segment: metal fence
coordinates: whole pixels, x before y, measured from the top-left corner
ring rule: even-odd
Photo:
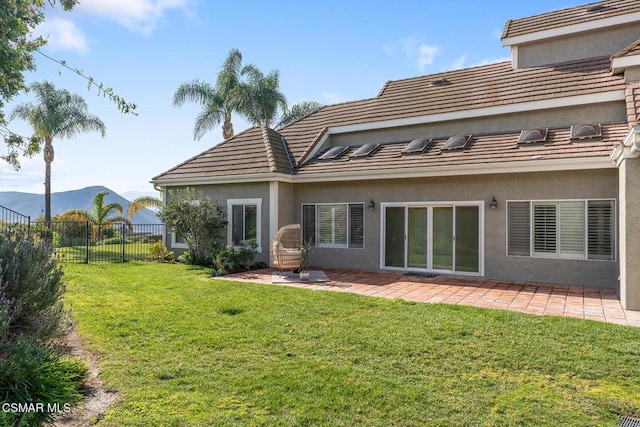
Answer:
[[[66,221],[48,223],[32,223],[31,227],[32,235],[37,239],[48,239],[54,248],[54,256],[59,262],[82,263],[107,262],[125,262],[133,260],[150,260],[159,257],[162,252],[162,237],[164,233],[164,224],[134,224],[130,226],[123,223],[98,225],[85,221]]]
[[[0,230],[7,230],[14,231],[23,230],[28,233],[30,228],[31,221],[29,216],[23,215],[17,212],[5,207],[0,205]]]

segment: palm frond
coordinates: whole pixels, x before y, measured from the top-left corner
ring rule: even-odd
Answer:
[[[130,221],[136,213],[144,209],[148,208],[152,208],[159,209],[163,207],[163,203],[161,199],[151,196],[143,196],[137,198],[130,202],[127,213],[127,217]]]
[[[292,107],[281,116],[279,121],[275,128],[280,129],[309,115],[313,113],[323,107],[323,105],[315,101],[303,101],[293,105]]]

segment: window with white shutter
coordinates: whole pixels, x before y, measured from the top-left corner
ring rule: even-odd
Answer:
[[[507,254],[513,256],[527,256],[568,259],[586,259],[611,260],[615,259],[615,200],[575,200],[573,201],[519,201],[507,202]]]
[[[318,247],[339,247],[364,248],[364,204],[360,203],[348,204],[306,204],[302,206],[302,217],[303,239]]]

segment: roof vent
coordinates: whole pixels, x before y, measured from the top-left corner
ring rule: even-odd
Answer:
[[[367,143],[359,147],[355,152],[350,155],[351,158],[362,158],[367,157],[380,147],[380,144],[371,143]]]
[[[597,4],[593,4],[586,7],[586,11],[589,12],[594,12],[599,11],[605,8],[605,6],[604,5],[600,3],[595,3]]]
[[[434,86],[445,86],[451,84],[451,82],[444,77],[442,77],[431,81],[431,85]]]
[[[601,124],[583,124],[581,125],[572,125],[570,139],[579,139],[579,140],[599,137],[603,137],[602,136]]]
[[[433,141],[432,139],[422,138],[418,138],[413,140],[404,148],[401,151],[402,154],[415,154],[424,152],[426,149],[432,145]]]
[[[339,146],[335,146],[326,151],[326,152],[317,158],[320,160],[333,160],[339,158],[348,148],[349,147]]]
[[[471,141],[472,135],[457,135],[449,138],[446,142],[442,148],[442,150],[448,151],[451,150],[455,150],[464,149],[468,144]]]
[[[547,138],[548,133],[548,129],[525,129],[527,130],[522,130],[520,136],[518,140],[518,144],[526,144],[538,142],[545,142]]]

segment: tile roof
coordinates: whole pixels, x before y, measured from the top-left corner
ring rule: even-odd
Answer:
[[[602,124],[602,138],[570,141],[570,127],[549,129],[546,143],[517,144],[520,131],[493,134],[473,135],[471,142],[465,150],[441,151],[442,147],[447,140],[447,136],[436,138],[431,146],[419,154],[402,154],[401,150],[411,141],[401,141],[383,144],[381,148],[368,157],[355,159],[348,156],[356,148],[351,148],[336,160],[321,161],[316,158],[312,159],[297,173],[301,176],[312,174],[331,174],[345,172],[391,170],[397,170],[424,167],[453,166],[471,164],[494,164],[542,159],[564,159],[608,156],[614,145],[619,143],[630,130],[627,122]]]
[[[513,70],[510,61],[388,82],[377,97],[327,106],[278,131],[252,128],[157,176],[154,180],[213,177],[268,173],[272,172],[293,173],[285,147],[289,150],[293,162],[297,164],[310,153],[314,146],[326,133],[328,128],[414,118],[438,114],[462,112],[477,109],[515,105],[523,102],[550,100],[579,95],[588,95],[611,91],[625,91],[624,76],[611,74],[609,57],[601,57],[550,66]],[[434,85],[432,81],[446,78],[448,85]],[[285,139],[284,145],[281,136]]]
[[[326,106],[306,118],[280,130],[285,137],[295,159],[299,161],[314,140],[319,140],[325,128],[382,121],[465,111],[482,108],[513,105],[527,101],[539,101],[625,89],[624,77],[610,74],[610,58],[603,57],[549,66],[514,70],[510,61],[388,82],[376,98]],[[436,86],[431,83],[444,77],[451,84]]]
[[[628,123],[633,126],[634,125],[640,124],[640,83],[633,83],[627,85],[626,94],[626,105],[627,109]]]
[[[603,0],[601,1],[559,10],[514,20],[507,21],[503,30],[501,39],[509,38],[554,29],[571,25],[579,24],[614,17],[631,13],[640,12],[640,1],[636,0]]]
[[[201,153],[165,172],[153,178],[153,180],[167,180],[193,178],[217,177],[231,175],[259,174],[271,172],[271,166],[268,159],[261,129],[257,127],[253,127]]]
[[[639,39],[619,52],[613,55],[612,58],[619,58],[629,56],[639,55],[640,53],[640,39]]]

